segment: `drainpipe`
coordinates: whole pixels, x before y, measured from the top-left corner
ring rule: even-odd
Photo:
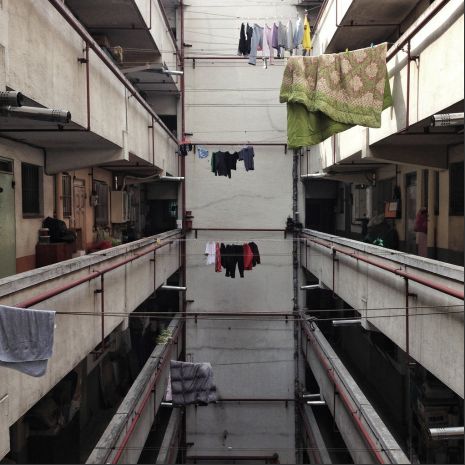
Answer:
[[[428,253],[428,258],[436,258],[436,242],[437,218],[435,214],[436,183],[435,181],[436,175],[440,174],[433,170],[429,170],[428,179],[428,220],[427,239],[427,243],[428,249],[432,252]]]
[[[61,201],[63,192],[62,191],[62,178],[61,174],[57,174],[54,176],[55,192],[55,206],[54,211],[55,209],[57,219],[62,220],[63,220],[63,205]]]
[[[294,327],[294,352],[295,368],[294,391],[296,401],[294,405],[295,431],[296,463],[302,463],[302,435],[301,414],[299,404],[301,397],[300,379],[299,375],[300,371],[300,362],[301,328],[299,318],[300,314],[299,309],[299,281],[298,277],[299,271],[299,259],[298,255],[299,239],[300,232],[294,227],[293,240],[293,312],[295,316]],[[299,208],[298,199],[299,177],[299,166],[300,150],[294,150],[293,159],[293,214],[294,224],[299,223]]]
[[[184,1],[180,0],[179,4],[180,22],[180,44],[178,57],[180,61],[180,68],[183,73],[180,77],[181,97],[181,141],[185,136],[186,127],[185,114],[185,60],[184,37]],[[187,286],[187,237],[185,234],[180,247],[181,281],[181,286]],[[185,462],[187,446],[187,436],[186,409],[184,408],[182,413],[181,431],[180,440],[181,448],[184,452],[182,453],[181,462]],[[186,232],[186,184],[184,181],[181,186],[182,208],[182,229]],[[181,336],[182,340],[183,354],[180,359],[186,362],[187,344],[187,321],[182,327],[182,331]],[[182,315],[185,319],[187,315],[187,293],[180,294]],[[180,177],[185,179],[186,173],[186,157],[180,157],[181,170]],[[178,162],[178,170],[179,168],[179,160]]]
[[[71,120],[71,114],[69,111],[35,107],[18,107],[9,105],[11,106],[5,106],[0,108],[0,112],[6,116],[25,119],[52,122],[60,124],[68,124]]]

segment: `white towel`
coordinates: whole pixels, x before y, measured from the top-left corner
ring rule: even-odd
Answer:
[[[206,264],[209,265],[215,264],[216,256],[216,244],[217,243],[209,241],[211,242],[207,242],[206,246],[205,255],[207,256],[206,260]]]

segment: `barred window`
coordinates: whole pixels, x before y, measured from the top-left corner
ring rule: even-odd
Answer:
[[[62,193],[63,215],[64,218],[70,218],[72,215],[72,201],[71,176],[68,174],[62,174]]]
[[[109,221],[108,208],[108,203],[109,191],[108,186],[106,183],[99,181],[94,181],[94,189],[97,200],[94,211],[95,213],[95,226],[107,226]]]
[[[22,206],[23,216],[28,217],[26,216],[34,217],[41,216],[42,212],[42,171],[40,166],[33,165],[26,163],[22,163],[21,166],[22,201]]]

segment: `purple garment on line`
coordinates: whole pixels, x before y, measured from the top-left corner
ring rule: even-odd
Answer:
[[[279,50],[279,43],[278,38],[279,28],[277,24],[275,23],[273,24],[272,41],[272,47],[277,50]]]

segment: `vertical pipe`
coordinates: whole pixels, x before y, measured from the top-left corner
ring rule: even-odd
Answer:
[[[336,255],[336,251],[333,247],[332,250],[332,292],[333,298],[336,296],[335,291],[335,271]]]
[[[300,337],[299,287],[298,276],[299,268],[298,249],[299,231],[294,226],[293,239],[293,311],[295,316],[294,321],[294,356],[295,364],[294,387],[295,401],[294,406],[295,428],[295,437],[296,463],[302,463],[302,436],[299,405],[299,401],[301,394],[299,374],[300,368],[300,349]],[[294,150],[293,163],[293,217],[295,226],[299,221],[299,204],[298,200],[299,176],[299,159],[301,155],[301,150]]]
[[[156,250],[154,250],[153,255],[153,261],[154,267],[153,272],[154,290],[154,294],[155,294],[157,290],[156,281]]]
[[[407,85],[406,108],[406,125],[404,131],[408,131],[410,124],[410,95],[411,67],[411,41],[409,40],[407,44]]]
[[[153,116],[152,117],[152,157],[154,167],[155,165],[155,123]]]
[[[186,130],[185,109],[185,71],[184,26],[184,1],[180,0],[179,4],[180,12],[180,67],[184,72],[180,79],[181,89],[181,139],[184,139]],[[185,157],[181,157],[181,176],[185,179],[182,183],[182,217],[183,231],[186,231],[186,165]],[[185,234],[180,244],[182,279],[182,286],[187,286],[187,243]],[[185,462],[185,458],[187,447],[187,433],[186,410],[184,407],[182,414],[181,437],[181,448],[184,452],[180,462]],[[183,355],[182,360],[186,361],[187,325],[187,320],[182,327],[182,339]],[[182,314],[185,319],[187,315],[187,293],[181,293],[182,303]]]
[[[101,303],[101,328],[102,348],[102,352],[105,348],[105,317],[104,288],[104,274],[102,273],[100,277],[101,279],[101,287],[100,291]]]
[[[89,44],[90,43],[86,42],[85,56],[86,64],[86,90],[87,112],[87,131],[90,131],[91,127],[91,107],[90,84],[90,53]]]
[[[54,177],[55,195],[55,207],[54,209],[56,213],[56,218],[60,220],[64,220],[63,213],[63,204],[62,200],[63,192],[63,186],[62,175],[57,173]]]
[[[411,400],[411,384],[410,361],[410,334],[409,321],[409,282],[408,278],[405,278],[405,313],[406,317],[405,324],[405,344],[406,348],[405,352],[406,376],[406,394],[405,392],[406,399],[405,401],[406,407],[408,435],[408,454],[410,462],[413,463],[412,427]]]

